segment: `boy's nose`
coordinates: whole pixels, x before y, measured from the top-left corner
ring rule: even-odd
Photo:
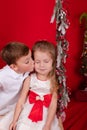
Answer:
[[[34,61],[31,57],[31,61],[33,65],[34,63]]]

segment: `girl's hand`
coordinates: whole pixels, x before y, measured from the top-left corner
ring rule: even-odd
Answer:
[[[14,123],[12,122],[9,127],[9,130],[16,130],[16,123]]]
[[[42,130],[50,130],[50,126],[47,126],[45,125]]]

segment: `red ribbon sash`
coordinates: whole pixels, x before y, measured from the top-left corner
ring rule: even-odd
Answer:
[[[49,107],[51,100],[52,94],[48,94],[43,96],[44,97],[41,97],[37,94],[31,91],[29,93],[29,102],[32,104],[34,104],[30,113],[28,117],[29,118],[34,122],[41,121],[42,120],[43,110],[43,104],[45,107]]]

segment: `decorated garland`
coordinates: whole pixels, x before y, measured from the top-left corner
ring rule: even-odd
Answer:
[[[83,26],[84,28],[84,38],[83,49],[81,57],[82,61],[81,73],[85,76],[87,76],[87,12],[86,14],[85,12],[81,14],[80,19],[80,24],[82,24],[82,20],[84,20]]]
[[[62,116],[64,110],[70,100],[68,95],[69,95],[67,86],[66,85],[66,76],[65,74],[66,70],[64,65],[66,62],[67,52],[69,44],[65,37],[66,35],[66,30],[67,30],[69,26],[69,22],[66,17],[67,17],[67,12],[63,7],[63,1],[65,0],[55,0],[55,5],[52,17],[51,16],[51,21],[49,22],[53,23],[55,18],[56,20],[56,34],[57,50],[57,72],[59,87],[58,94],[59,92],[58,107],[58,116]]]
[[[83,39],[84,37],[83,42],[83,48],[81,58],[81,73],[83,76],[84,80],[81,86],[81,88],[87,91],[87,12],[85,12],[81,14],[80,19],[80,23],[84,29]]]

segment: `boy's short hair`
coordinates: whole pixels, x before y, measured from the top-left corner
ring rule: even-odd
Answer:
[[[24,44],[25,43],[17,42],[11,42],[7,44],[6,45],[3,49],[2,48],[1,55],[2,59],[9,65],[14,64],[16,64],[16,61],[23,56],[26,56],[29,52],[29,47]]]

